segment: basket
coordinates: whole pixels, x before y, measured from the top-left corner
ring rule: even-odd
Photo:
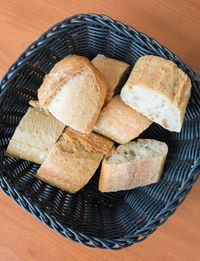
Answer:
[[[69,18],[53,26],[23,52],[17,60],[8,70],[1,82],[0,89],[0,144],[1,150],[0,181],[1,189],[21,206],[45,224],[63,236],[90,247],[113,249],[121,249],[143,240],[151,234],[171,216],[178,206],[182,203],[199,176],[200,152],[200,77],[195,73],[175,55],[156,41],[130,27],[103,15],[89,14],[80,14]],[[173,61],[184,71],[188,74],[192,82],[192,95],[188,105],[181,133],[170,132],[153,123],[140,137],[145,138],[152,138],[164,141],[169,145],[169,151],[161,181],[156,184],[138,188],[132,190],[113,193],[102,193],[98,191],[98,180],[99,170],[85,187],[76,194],[71,194],[56,188],[33,177],[40,165],[31,162],[5,156],[5,152],[9,142],[19,122],[29,107],[29,99],[37,99],[37,90],[41,84],[44,77],[56,63],[71,53],[82,55],[91,59],[100,53],[112,58],[118,59],[133,65],[140,56],[151,54],[163,57]]]

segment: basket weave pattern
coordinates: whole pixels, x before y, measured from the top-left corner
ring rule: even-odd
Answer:
[[[154,40],[132,28],[110,18],[104,15],[90,14],[86,15],[77,15],[69,18],[53,26],[36,41],[29,46],[9,69],[3,78],[0,85],[0,145],[1,149],[0,184],[3,191],[25,209],[51,228],[55,230],[60,234],[75,241],[91,247],[114,249],[120,249],[141,241],[145,239],[152,233],[172,215],[178,206],[182,203],[199,176],[200,154],[200,123],[199,119],[200,113],[200,78],[174,54]],[[41,84],[44,77],[56,63],[71,53],[82,55],[91,59],[100,53],[113,58],[121,60],[133,65],[140,56],[148,54],[153,54],[172,60],[184,71],[188,74],[192,82],[192,96],[188,105],[183,126],[181,133],[172,133],[155,124],[154,124],[141,135],[142,138],[154,138],[166,142],[170,148],[161,181],[155,184],[124,192],[108,193],[103,194],[98,191],[98,181],[99,169],[87,186],[74,195],[63,191],[34,178],[39,165],[19,159],[5,157],[5,153],[8,143],[21,119],[29,107],[28,103],[30,99],[37,99],[37,90]]]

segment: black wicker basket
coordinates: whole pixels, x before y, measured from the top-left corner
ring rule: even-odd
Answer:
[[[172,215],[178,206],[182,203],[199,176],[200,155],[199,151],[200,143],[199,139],[200,135],[200,78],[174,54],[154,40],[130,27],[103,15],[90,14],[86,15],[81,14],[69,18],[53,26],[36,41],[28,47],[10,68],[1,81],[0,92],[0,139],[1,153],[0,182],[2,190],[24,208],[44,223],[62,235],[75,241],[91,247],[114,249],[120,249],[141,241],[145,239],[152,233]],[[123,192],[109,193],[100,193],[97,188],[98,180],[98,171],[89,183],[82,190],[75,194],[70,194],[45,183],[33,177],[39,166],[31,162],[13,158],[5,157],[6,148],[20,120],[29,107],[28,100],[37,98],[37,90],[41,84],[44,77],[57,62],[71,53],[82,55],[91,59],[99,53],[127,62],[132,65],[141,55],[153,54],[172,60],[184,71],[188,74],[192,82],[192,94],[185,117],[181,133],[170,132],[155,124],[142,134],[142,137],[154,138],[166,142],[170,148],[161,181],[156,184]]]

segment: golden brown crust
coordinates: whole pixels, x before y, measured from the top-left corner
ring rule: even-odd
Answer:
[[[187,105],[189,101],[191,94],[191,79],[190,81],[189,77],[185,83],[185,87],[184,85],[183,90],[182,97],[180,99],[181,103],[180,101],[179,107],[180,109],[180,113],[181,125],[183,124],[184,116],[186,111]],[[187,87],[190,86],[189,88]]]
[[[96,151],[102,152],[102,153],[106,154],[112,149],[114,145],[113,141],[110,140],[104,137],[93,132],[89,134],[84,134],[76,131],[70,128],[67,128],[65,132],[63,134],[67,133],[68,136],[78,139],[83,145],[84,143],[88,150],[92,149]]]
[[[105,159],[103,160],[101,170],[99,182],[99,190],[102,192],[113,192],[121,190],[126,190],[133,189],[137,187],[144,186],[154,183],[158,182],[162,174],[163,169],[166,157],[151,158],[134,162],[129,162],[118,164],[108,164]]]
[[[6,151],[6,155],[13,157],[17,157],[22,159],[31,161],[36,163],[41,164],[47,156],[51,148],[55,143],[61,134],[65,126],[60,122],[55,119],[52,115],[47,115],[41,112],[34,108],[30,107],[22,119],[17,127],[11,140]]]
[[[84,133],[88,134],[91,133],[97,120],[101,110],[104,104],[105,99],[107,92],[107,86],[104,78],[102,74],[95,68],[94,73],[96,80],[95,87],[96,85],[98,96],[98,104],[91,120],[86,127]]]
[[[94,128],[94,131],[115,141],[121,144],[126,143],[140,135],[145,129],[149,127],[152,122],[144,116],[131,108],[122,101],[119,95],[117,95],[105,106],[101,112],[97,121]]]
[[[108,91],[105,99],[105,104],[107,104],[112,98],[113,97],[115,88],[116,88],[120,81],[123,77],[130,65],[126,63],[115,59],[109,58],[103,55],[99,54],[92,60],[93,65],[101,72],[104,77],[107,84]]]
[[[35,100],[30,100],[29,103],[31,106],[39,110],[41,107],[39,101]]]
[[[92,134],[86,135],[79,133],[69,128],[66,128],[59,140],[53,147],[48,156],[37,172],[36,177],[52,185],[65,190],[69,192],[74,193],[81,189],[85,185],[86,185],[91,178],[94,174],[100,163],[103,157],[103,155],[111,149],[114,143],[108,140],[105,144],[105,148],[102,143],[107,139],[100,136],[96,134]]]
[[[135,64],[131,73],[125,85],[128,86],[142,86],[149,89],[153,90],[165,96],[179,109],[184,102],[185,105],[185,93],[191,84],[191,82],[187,74],[185,74],[182,70],[178,68],[176,64],[171,61],[164,59],[164,58],[152,55],[147,55],[141,57]]]
[[[51,69],[50,73],[46,75],[44,80],[42,84],[38,90],[38,97],[40,104],[40,105],[45,106],[47,105],[56,93],[62,86],[64,82],[65,82],[75,75],[83,70],[87,67],[88,67],[93,71],[96,76],[97,74],[97,80],[104,81],[103,77],[99,72],[91,63],[86,57],[75,55],[69,55],[59,62]],[[107,89],[107,87],[104,87],[106,93]]]
[[[38,92],[39,101],[41,106],[47,107],[51,114],[66,125],[71,127],[76,130],[85,133],[89,133],[92,131],[101,109],[104,103],[107,91],[106,83],[102,75],[92,64],[87,58],[76,55],[69,55],[61,61],[57,63],[46,77]]]
[[[48,153],[49,151],[39,146],[38,147],[34,147],[31,145],[24,143],[17,139],[13,138],[12,139],[10,142],[7,150],[6,153],[7,156],[10,157],[18,158],[30,161],[41,165],[48,155]]]
[[[153,140],[147,139],[143,139],[137,141],[131,142],[127,144],[119,146],[117,149],[106,155],[102,163],[99,181],[99,190],[102,192],[112,192],[122,190],[127,190],[146,185],[158,182],[161,176],[166,158],[168,150],[167,144]],[[149,146],[159,146],[156,154],[155,152],[151,154]],[[141,149],[142,144],[146,144],[146,151],[139,152],[137,148]],[[127,147],[131,145],[136,147],[129,150]],[[112,158],[114,154],[115,158]]]

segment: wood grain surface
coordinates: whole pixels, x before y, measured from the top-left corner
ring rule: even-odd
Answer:
[[[130,25],[154,38],[175,53],[196,72],[200,74],[200,0],[194,0],[134,0],[81,0],[77,1],[67,0],[58,1],[48,0],[34,0],[30,1],[24,0],[0,0],[1,11],[0,16],[0,78],[26,47],[37,38],[52,25],[72,15],[80,13],[92,13],[105,14],[126,24]],[[44,225],[17,205],[0,190],[0,261],[55,261],[79,261],[86,260],[90,261],[139,260],[200,260],[199,250],[200,246],[200,179],[194,186],[189,196],[170,219],[145,241],[123,250],[117,251],[91,249],[62,237]]]

